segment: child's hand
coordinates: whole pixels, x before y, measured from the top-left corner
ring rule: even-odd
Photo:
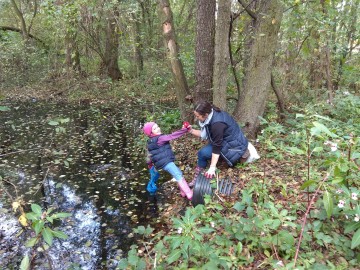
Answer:
[[[191,124],[190,126],[189,122],[184,121],[183,123],[183,127],[189,129],[191,129]]]

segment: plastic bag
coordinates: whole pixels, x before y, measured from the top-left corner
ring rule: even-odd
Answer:
[[[260,157],[257,152],[257,151],[253,145],[249,142],[248,145],[248,149],[250,153],[250,155],[246,161],[245,163],[250,163],[260,158]]]

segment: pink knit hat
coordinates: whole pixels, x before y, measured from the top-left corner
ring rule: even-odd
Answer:
[[[150,136],[152,132],[152,128],[154,124],[155,126],[155,122],[149,122],[145,123],[143,127],[143,132],[146,134],[144,135]]]

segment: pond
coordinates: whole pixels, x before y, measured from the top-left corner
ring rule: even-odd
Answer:
[[[146,186],[149,176],[144,157],[144,142],[141,138],[141,120],[143,108],[129,104],[114,106],[83,104],[62,104],[39,102],[35,100],[31,102],[2,101],[0,115],[1,128],[0,135],[0,175],[2,179],[0,197],[0,217],[2,221],[0,227],[0,269],[18,269],[22,259],[26,254],[30,257],[36,255],[32,266],[36,269],[115,269],[118,262],[137,239],[132,233],[132,229],[140,225],[152,226],[159,222],[159,208],[166,200],[161,194],[161,189],[155,197],[147,193]],[[52,246],[38,246],[34,249],[25,246],[26,241],[35,236],[33,231],[22,227],[17,219],[20,215],[19,210],[13,211],[11,204],[22,201],[25,212],[31,212],[30,204],[38,204],[44,211],[51,207],[56,212],[69,212],[70,216],[52,224],[50,228],[65,232],[67,239],[54,238]]]

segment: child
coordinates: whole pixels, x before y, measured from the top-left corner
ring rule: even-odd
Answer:
[[[181,196],[186,197],[191,200],[193,195],[193,191],[189,187],[181,171],[175,164],[175,156],[170,145],[170,141],[176,139],[180,137],[189,131],[191,127],[184,127],[181,129],[170,134],[162,134],[160,129],[158,125],[154,122],[147,122],[143,127],[143,131],[149,138],[147,143],[149,155],[152,162],[157,170],[163,169],[172,175],[172,177],[176,180],[179,187]]]

